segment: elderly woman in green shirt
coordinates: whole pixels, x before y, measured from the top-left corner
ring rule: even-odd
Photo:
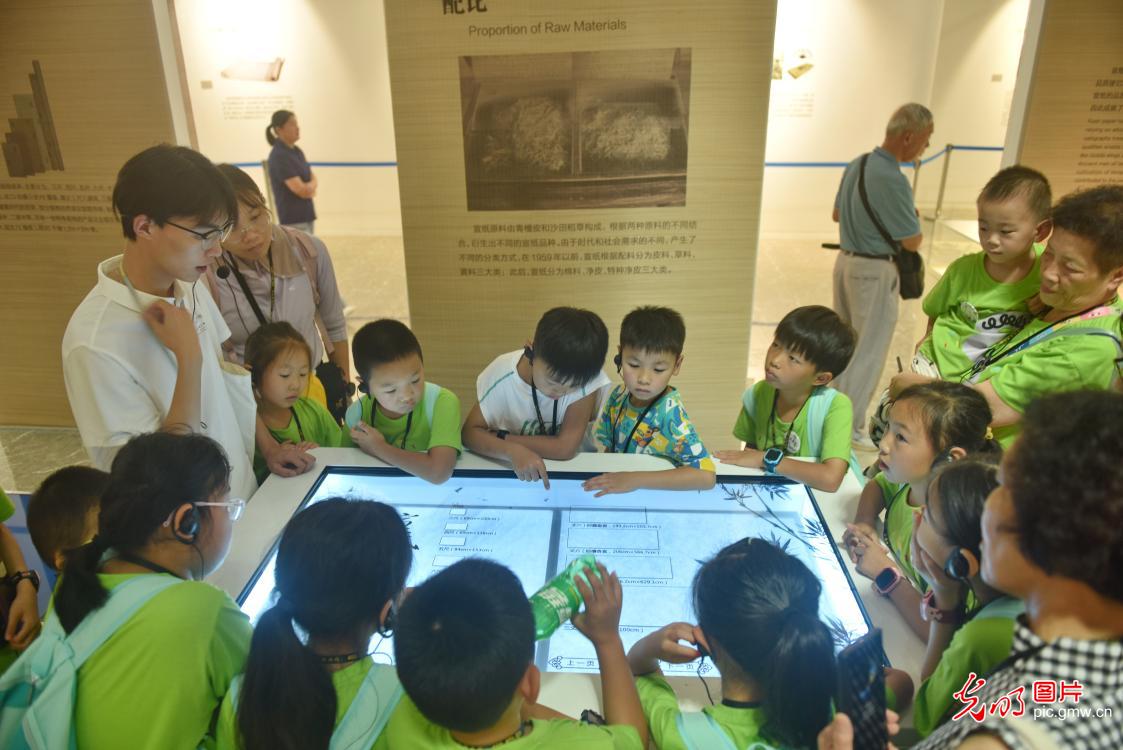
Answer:
[[[1007,448],[1019,433],[1023,412],[1032,401],[1048,393],[1083,388],[1110,389],[1117,373],[1115,361],[1123,351],[1120,335],[1120,320],[1123,310],[1117,291],[1123,280],[1123,185],[1105,185],[1065,196],[1053,209],[1054,230],[1041,257],[1040,301],[1048,307],[1023,327],[987,350],[962,379],[986,398],[992,410],[995,437]],[[890,395],[894,397],[908,385],[928,379],[912,373],[899,375],[891,382]]]

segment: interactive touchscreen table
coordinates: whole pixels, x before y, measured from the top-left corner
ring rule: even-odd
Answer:
[[[408,585],[414,585],[461,558],[476,556],[497,560],[514,570],[529,596],[575,557],[591,553],[620,576],[624,592],[621,633],[626,649],[647,633],[673,621],[694,621],[689,588],[700,563],[729,543],[750,536],[771,540],[806,563],[823,584],[820,613],[840,648],[869,630],[869,621],[814,498],[806,486],[775,477],[725,476],[709,491],[643,491],[597,498],[580,487],[593,472],[551,472],[551,487],[519,482],[506,470],[458,469],[447,483],[437,486],[390,468],[326,468],[304,498],[299,508],[333,497],[378,500],[394,506],[406,522],[414,547],[414,560]],[[597,663],[592,645],[568,623],[537,647],[536,662],[541,670],[553,672],[597,672]],[[237,599],[253,621],[271,604],[275,547],[269,551]],[[377,636],[370,646],[377,660],[392,663],[392,643]],[[667,673],[693,674],[699,665],[663,665]]]

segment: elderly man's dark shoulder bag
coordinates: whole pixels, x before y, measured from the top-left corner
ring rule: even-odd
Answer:
[[[924,291],[924,277],[925,273],[923,259],[919,253],[904,249],[898,241],[893,239],[874,212],[870,204],[864,182],[866,162],[869,156],[868,152],[860,159],[859,192],[862,203],[868,215],[882,237],[893,250],[893,260],[897,268],[899,279],[899,294],[902,299],[913,299],[921,297]]]

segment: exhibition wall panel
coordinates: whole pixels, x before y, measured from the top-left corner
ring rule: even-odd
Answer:
[[[150,0],[8,0],[4,4],[0,35],[0,133],[3,155],[0,176],[0,250],[8,267],[0,282],[0,318],[3,322],[4,359],[0,364],[0,424],[73,425],[63,383],[60,344],[70,314],[96,282],[96,262],[122,251],[121,227],[112,217],[110,196],[118,169],[131,154],[156,143],[175,140]]]
[[[1054,195],[1058,197],[1075,189],[1106,183],[1123,183],[1123,43],[1123,4],[1115,0],[1068,0],[1046,3],[1018,160],[1044,171],[1052,182]]]
[[[311,163],[345,163],[347,167],[314,167],[320,182],[316,199],[317,233],[333,235],[400,234],[401,230],[382,2],[339,0],[329,3],[300,0],[173,0],[187,89],[197,136],[196,147],[215,162],[260,162],[270,151],[263,132],[274,109],[294,110],[301,128],[300,146]],[[257,166],[246,168],[264,189],[264,172]]]
[[[744,384],[762,180],[775,3],[767,0],[710,1],[703,15],[687,0],[623,0],[610,4],[584,0],[546,6],[528,1],[427,3],[387,0],[386,13],[411,321],[425,348],[427,376],[458,393],[466,410],[474,403],[476,374],[497,354],[521,347],[544,309],[563,304],[595,309],[610,327],[613,350],[621,317],[637,305],[664,304],[680,310],[687,323],[686,361],[676,382],[704,438],[718,444],[729,435]]]
[[[779,0],[766,158],[770,164],[792,165],[766,168],[761,232],[766,237],[807,237],[837,242],[837,226],[830,220],[833,202],[842,172],[840,165],[881,143],[887,120],[897,106],[908,101],[930,102],[943,4],[917,0],[846,0]],[[824,254],[824,273],[829,273],[835,254]],[[800,66],[811,67],[800,73]]]
[[[935,113],[936,128],[927,157],[937,153],[946,144],[1002,146],[1030,0],[846,0],[779,0],[768,137],[765,179],[761,233],[768,238],[798,237],[837,238],[837,228],[829,217],[842,171],[840,165],[881,142],[887,120],[896,107],[908,101],[922,102]],[[979,188],[999,166],[999,152],[961,152],[955,156],[944,205],[971,210]],[[923,167],[918,184],[918,202],[927,209],[935,204],[943,161],[938,159]],[[911,182],[912,168],[903,169]]]
[[[936,153],[947,144],[998,147],[1004,144],[1027,19],[1029,0],[945,0],[939,32],[939,40],[930,106],[936,118],[936,129],[928,155]],[[954,152],[948,174],[943,207],[945,215],[957,209],[965,210],[968,218],[974,218],[976,196],[984,184],[1001,167],[1001,151],[964,151]],[[916,199],[921,206],[930,207],[936,203],[943,162],[936,160],[922,168]]]

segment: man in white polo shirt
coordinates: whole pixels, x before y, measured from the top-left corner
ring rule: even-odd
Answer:
[[[230,491],[246,499],[257,489],[252,467],[256,410],[247,371],[223,361],[221,343],[231,335],[204,284],[196,284],[212,258],[220,253],[219,240],[228,234],[238,211],[234,192],[221,174],[204,156],[184,147],[158,145],[135,155],[120,169],[112,198],[126,238],[124,253],[99,263],[97,284],[73,313],[62,341],[64,376],[71,407],[85,447],[96,467],[108,470],[118,449],[135,435],[165,428],[188,429],[214,438],[224,449],[232,467]]]

